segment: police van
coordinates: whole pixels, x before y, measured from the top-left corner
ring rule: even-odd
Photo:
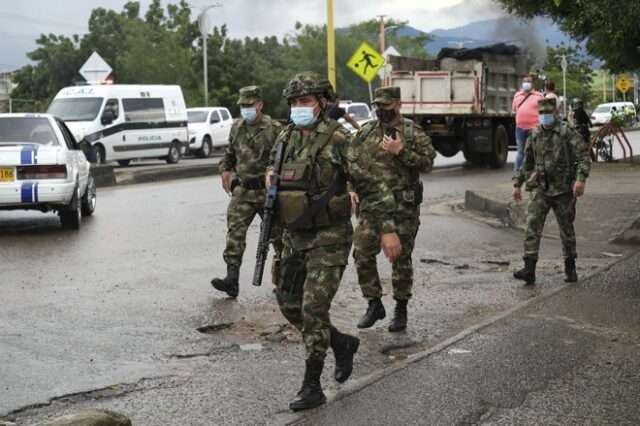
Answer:
[[[171,164],[178,162],[181,156],[187,152],[189,144],[186,107],[181,89],[178,85],[125,85],[105,84],[67,87],[59,91],[46,112],[63,119],[83,148],[89,161],[98,163],[115,160],[121,165],[127,165],[134,158],[160,158]]]

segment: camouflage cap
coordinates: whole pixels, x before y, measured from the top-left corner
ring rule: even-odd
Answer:
[[[385,87],[380,87],[375,89],[375,97],[373,101],[374,104],[389,104],[400,100],[400,88],[396,86],[389,86]]]
[[[262,99],[260,87],[255,85],[247,86],[239,89],[239,97],[237,103],[238,105],[243,104],[252,104]]]
[[[290,101],[294,98],[310,94],[328,97],[328,92],[333,90],[333,89],[329,80],[314,72],[307,71],[299,73],[291,77],[287,83],[283,91],[283,97]]]
[[[552,113],[556,111],[556,99],[554,98],[544,98],[540,100],[539,99],[537,109],[539,113]]]

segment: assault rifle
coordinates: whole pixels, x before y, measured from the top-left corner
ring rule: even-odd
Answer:
[[[282,142],[277,148],[276,157],[274,165],[274,172],[270,177],[270,185],[267,193],[261,225],[257,248],[256,261],[252,284],[255,286],[260,286],[262,281],[266,259],[268,254],[270,237],[273,226],[276,219],[275,215],[276,203],[280,181],[280,175],[288,142],[295,125],[290,125],[286,135]]]

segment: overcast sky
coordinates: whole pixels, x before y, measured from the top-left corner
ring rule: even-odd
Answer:
[[[92,10],[101,7],[121,12],[126,0],[0,0],[0,71],[16,69],[28,62],[26,53],[35,48],[35,40],[43,33],[66,34],[83,34],[87,32],[87,23]],[[426,32],[441,28],[452,28],[476,21],[498,17],[502,11],[490,0],[334,0],[334,26],[343,27],[383,15],[389,18],[407,21],[415,28]],[[190,0],[191,4],[195,6],[193,16],[199,13],[198,7],[219,3],[223,7],[211,8],[209,14],[213,25],[227,24],[231,38],[275,36],[282,38],[287,32],[293,32],[296,20],[306,24],[325,24],[327,15],[325,0]],[[152,0],[140,0],[143,15]],[[161,0],[163,7],[170,3],[177,4],[179,0]]]

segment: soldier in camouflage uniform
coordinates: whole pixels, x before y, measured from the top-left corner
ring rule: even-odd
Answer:
[[[575,263],[576,254],[576,241],[573,223],[575,218],[577,197],[584,194],[585,183],[590,171],[590,159],[586,142],[568,123],[558,120],[555,98],[545,98],[538,102],[540,125],[533,130],[526,142],[524,163],[515,180],[512,197],[517,201],[522,200],[521,187],[526,180],[527,190],[532,191],[527,209],[526,229],[524,236],[524,267],[514,273],[514,277],[530,284],[535,284],[535,271],[543,227],[549,210],[553,209],[559,226],[564,258],[565,282],[576,282],[577,278]]]
[[[401,104],[399,86],[376,88],[374,103],[377,107],[378,120],[369,121],[360,129],[351,145],[358,156],[353,163],[363,170],[375,170],[394,195],[395,203],[394,222],[402,244],[402,254],[393,262],[392,285],[396,305],[394,315],[388,329],[392,332],[405,330],[407,323],[407,304],[411,296],[413,280],[412,253],[420,221],[420,206],[423,188],[419,173],[431,171],[436,153],[429,138],[419,126],[399,113]],[[354,202],[359,202],[358,224],[354,236],[354,257],[359,282],[363,295],[368,301],[368,309],[358,323],[358,328],[370,328],[377,320],[385,318],[386,312],[381,300],[382,289],[375,259],[380,250],[380,235],[384,230],[374,209],[363,198],[358,187],[352,195]]]
[[[226,246],[223,257],[227,265],[227,275],[224,279],[215,278],[210,282],[215,289],[225,292],[234,299],[239,294],[239,271],[246,245],[246,231],[256,215],[262,216],[266,195],[264,178],[267,168],[271,163],[271,151],[278,134],[282,127],[279,123],[262,113],[263,103],[260,89],[257,85],[240,88],[238,102],[242,117],[234,122],[230,132],[229,143],[224,156],[219,165],[223,190],[232,195],[227,211],[227,227]],[[282,245],[280,236],[281,230],[276,227],[273,232],[274,237],[272,241],[275,249],[274,262],[277,264]],[[235,175],[232,181],[232,171]]]
[[[301,331],[307,354],[305,375],[301,389],[289,406],[293,411],[312,408],[327,401],[319,382],[327,351],[330,346],[336,358],[335,380],[344,382],[352,372],[354,355],[358,349],[359,341],[356,337],[341,333],[331,324],[329,313],[331,302],[336,293],[347,262],[352,241],[351,204],[345,180],[351,177],[346,153],[349,135],[348,131],[336,121],[326,117],[327,99],[332,88],[328,80],[315,73],[304,72],[295,75],[289,80],[283,92],[291,109],[292,125],[280,134],[273,151],[274,158],[281,144],[286,144],[277,199],[277,213],[280,220],[286,224],[283,236],[280,277],[276,285],[277,302],[285,318]],[[400,253],[400,241],[393,231],[394,227],[391,217],[393,206],[392,194],[382,185],[373,179],[367,186],[366,178],[360,177],[365,192],[376,199],[377,213],[388,232],[382,246],[391,259]]]

